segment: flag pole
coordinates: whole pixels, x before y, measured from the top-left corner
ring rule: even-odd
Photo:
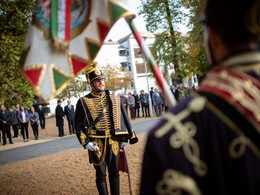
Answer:
[[[148,61],[151,69],[154,74],[157,81],[162,91],[164,97],[166,101],[168,106],[171,108],[177,104],[172,92],[171,93],[170,88],[168,85],[166,81],[162,75],[159,69],[158,65],[155,61],[149,49],[145,44],[139,32],[135,26],[133,20],[133,18],[129,17],[125,18],[132,32],[136,39],[138,44],[142,51],[145,57]]]

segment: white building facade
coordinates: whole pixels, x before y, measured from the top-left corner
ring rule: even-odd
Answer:
[[[144,90],[147,94],[149,92],[151,87],[157,88],[156,80],[150,70],[148,63],[147,64],[147,77],[146,75],[144,60],[141,50],[133,34],[130,34],[114,43],[113,41],[104,42],[95,60],[101,68],[109,64],[112,66],[123,67],[124,71],[129,71],[132,77],[132,84],[130,88],[125,90],[126,89],[119,90],[114,93],[123,93],[127,94],[128,92],[132,92],[136,89],[139,94],[140,90]],[[147,32],[141,32],[141,35],[145,41],[145,43],[150,49],[155,40],[155,36],[151,33]],[[49,115],[55,115],[55,110],[57,103],[57,99],[54,99],[49,102],[48,109],[50,111]],[[83,73],[77,77],[84,83],[88,82],[86,80],[85,73]],[[89,85],[87,85],[86,91],[80,95],[82,96],[90,92],[91,89]],[[71,103],[75,108],[78,98],[72,98]],[[67,103],[67,100],[61,104],[64,108]],[[147,79],[148,77],[148,86],[147,83]]]

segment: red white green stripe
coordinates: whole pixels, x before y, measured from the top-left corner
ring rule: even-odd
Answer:
[[[51,33],[53,41],[56,36],[58,39],[70,41],[70,33],[71,21],[70,16],[71,4],[71,0],[51,0]]]
[[[162,90],[163,95],[169,106],[170,107],[172,107],[177,104],[172,92],[171,93],[170,88],[167,83],[165,79],[163,78],[158,66],[158,65],[155,61],[149,49],[145,44],[142,38],[142,37],[136,28],[133,22],[133,20],[128,18],[129,19],[126,19],[138,43],[138,44],[143,52],[144,55],[148,61],[151,69],[154,74],[157,81],[159,85]]]

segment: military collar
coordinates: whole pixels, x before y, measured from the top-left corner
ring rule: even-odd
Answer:
[[[258,51],[248,51],[246,52],[245,52],[233,55],[223,60],[220,64],[223,66],[229,67],[236,66],[241,66],[241,65],[245,66],[251,64],[260,64],[260,52]]]
[[[101,93],[94,92],[93,89],[90,94],[95,97],[100,97],[104,96],[105,92],[105,91]]]

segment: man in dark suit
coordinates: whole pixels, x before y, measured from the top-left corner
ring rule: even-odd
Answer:
[[[179,96],[177,87],[174,86],[176,85],[172,85],[171,88],[171,90],[177,102],[178,102]]]
[[[150,92],[150,97],[152,102],[152,106],[154,104],[153,101],[152,96],[154,92],[154,88],[152,86]]]
[[[9,114],[9,125],[13,125],[12,126],[14,133],[14,134],[13,138],[18,137],[18,131],[17,124],[18,126],[18,121],[16,113],[15,113],[13,108],[11,106],[9,109],[10,116]]]
[[[43,110],[42,105],[39,105],[39,109],[37,111],[39,115],[39,117],[41,129],[45,129],[45,119],[44,108]]]
[[[11,136],[10,129],[9,121],[10,115],[9,111],[7,111],[4,105],[1,105],[1,111],[0,118],[2,125],[2,129],[3,145],[6,145],[6,135],[4,134],[7,134],[9,141],[10,144],[13,144]]]
[[[156,115],[157,117],[161,116],[161,110],[162,98],[160,93],[159,93],[157,88],[156,88],[154,93],[152,95],[153,104],[155,109]]]
[[[55,111],[56,119],[56,126],[58,127],[59,133],[59,137],[61,137],[65,136],[64,133],[64,127],[63,129],[64,123],[64,119],[65,115],[63,111],[63,108],[61,106],[61,102],[62,104],[61,100],[58,100],[58,104]]]
[[[149,108],[148,109],[149,105],[149,98],[148,94],[144,93],[144,90],[141,90],[140,93],[140,98],[142,109],[142,113],[144,118],[144,111],[145,113],[145,117],[149,117],[148,116],[150,117]]]
[[[69,128],[70,136],[73,132],[73,134],[77,133],[75,132],[74,117],[74,107],[75,106],[71,105],[71,101],[69,100],[67,101],[68,105],[65,106],[65,114],[67,118]]]
[[[136,91],[137,90],[134,90],[134,94],[133,94],[135,101],[135,118],[138,118],[136,117],[140,118],[139,110],[140,106],[140,100],[138,95]]]

